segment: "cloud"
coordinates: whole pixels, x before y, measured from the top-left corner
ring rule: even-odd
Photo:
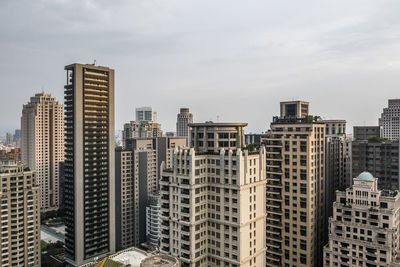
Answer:
[[[35,93],[44,89],[62,100],[65,80],[64,66],[73,62],[92,63],[95,58],[100,65],[106,65],[116,69],[116,127],[121,128],[123,123],[134,118],[133,109],[138,106],[151,105],[157,110],[165,130],[173,130],[179,106],[189,106],[193,111],[196,121],[214,119],[249,122],[248,131],[258,132],[267,130],[271,118],[279,112],[279,101],[300,97],[310,101],[313,114],[347,119],[352,124],[375,123],[388,98],[397,97],[398,86],[400,22],[400,2],[392,0],[319,1],[315,0],[293,1],[185,0],[150,0],[142,1],[118,0],[112,1],[100,0],[55,0],[21,1],[2,0],[0,6],[0,99],[10,99],[1,103],[0,114],[10,114],[1,118],[0,131],[19,127],[19,118],[23,104]],[[354,98],[369,104],[361,112],[354,112]]]

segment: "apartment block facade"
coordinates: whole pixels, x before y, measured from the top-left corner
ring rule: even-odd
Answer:
[[[352,143],[352,173],[354,174],[366,171],[370,172],[375,177],[379,177],[378,184],[379,189],[385,189],[398,190],[400,187],[400,154],[399,141],[391,140],[354,140]]]
[[[1,204],[0,208],[1,214],[1,226],[0,235],[2,246],[0,253],[0,266],[5,267],[22,266],[27,267],[36,266],[40,266],[41,262],[40,233],[40,198],[39,200],[40,189],[37,184],[35,171],[32,171],[20,162],[13,159],[0,159],[0,198]]]
[[[388,107],[383,109],[380,120],[379,119],[379,124],[382,129],[382,137],[385,138],[392,140],[399,140],[400,138],[400,99],[389,99],[388,102]]]
[[[36,179],[40,188],[40,197],[41,207],[42,211],[51,210],[59,209],[59,177],[60,173],[59,168],[60,163],[64,161],[65,149],[64,118],[64,107],[53,97],[49,94],[43,93],[39,93],[30,99],[28,103],[23,106],[21,121],[21,143],[22,161],[32,169],[36,171]]]
[[[147,221],[147,211],[150,207],[152,215],[156,210],[156,206],[154,206],[152,196],[158,194],[160,174],[159,167],[163,161],[168,167],[171,163],[171,152],[176,147],[185,147],[186,143],[186,138],[182,137],[159,137],[155,138],[134,138],[126,140],[126,148],[116,148],[116,226],[117,248],[128,248],[132,246],[136,246],[146,242],[155,245],[159,241],[155,241],[155,236],[159,236],[159,234],[154,234],[150,235],[146,234],[147,225],[152,224],[153,228],[156,228],[154,216],[150,218],[152,222]]]
[[[161,137],[163,134],[161,127],[161,124],[151,121],[143,121],[135,120],[137,121],[132,121],[128,123],[124,124],[124,129],[122,135],[122,140],[123,146],[125,149],[126,145],[126,140],[134,138],[144,138]]]
[[[244,141],[243,127],[247,125],[243,123],[216,123],[209,122],[189,125],[192,129],[191,149],[174,149],[171,168],[167,169],[163,163],[160,185],[161,205],[161,236],[160,251],[179,258],[182,266],[265,266],[265,164],[265,148],[255,152],[241,149]]]
[[[79,266],[89,262],[98,257],[102,257],[115,252],[115,173],[114,166],[115,162],[114,155],[115,144],[114,135],[114,69],[92,65],[73,64],[65,67],[67,74],[67,83],[65,87],[65,113],[66,157],[64,169],[65,189],[65,219],[66,229],[65,254],[67,262],[74,266]]]
[[[373,177],[369,172],[363,172],[354,179],[353,186],[341,191],[337,191],[336,200],[333,206],[333,215],[330,219],[329,236],[329,242],[324,248],[324,266],[368,266],[366,267],[400,266],[399,250],[400,242],[400,226],[399,222],[400,210],[400,196],[398,191],[378,190],[378,179]]]
[[[270,130],[266,134],[263,141],[266,145],[267,161],[267,199],[266,203],[267,211],[267,261],[266,266],[305,266],[309,267],[322,265],[322,255],[325,207],[325,124],[311,119],[308,115],[308,103],[300,101],[281,102],[281,117],[274,117]]]

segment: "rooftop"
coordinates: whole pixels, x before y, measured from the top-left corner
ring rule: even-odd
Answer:
[[[177,263],[177,259],[174,257],[168,255],[164,255],[160,254],[161,255],[157,255],[151,256],[143,260],[141,264],[141,267],[171,267],[176,265]]]
[[[221,123],[223,122],[217,122],[207,121],[203,123],[189,123],[188,126],[193,127],[219,127],[217,126],[224,127],[235,127],[240,126],[244,127],[248,125],[248,123],[239,123],[241,122],[233,123],[227,122]]]
[[[117,253],[108,257],[115,261],[122,263],[124,265],[129,265],[132,267],[140,267],[141,262],[147,257],[146,252],[140,250],[136,248],[131,248],[124,250]]]

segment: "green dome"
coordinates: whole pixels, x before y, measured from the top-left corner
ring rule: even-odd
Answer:
[[[356,177],[361,180],[372,181],[375,179],[371,173],[364,171],[366,172],[363,172]]]

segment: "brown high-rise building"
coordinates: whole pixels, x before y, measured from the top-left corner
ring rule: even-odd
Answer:
[[[21,163],[13,159],[0,159],[0,194],[1,204],[0,209],[1,215],[1,226],[0,235],[2,246],[0,254],[0,266],[5,267],[22,266],[26,267],[35,266],[40,266],[40,215],[39,188],[36,183],[36,178],[35,171],[32,171]]]
[[[324,144],[325,124],[314,120],[316,118],[308,115],[308,103],[299,101],[281,102],[281,117],[274,117],[271,127],[264,139],[266,145],[267,155],[267,220],[267,261],[266,266],[302,266],[306,267],[320,266],[322,262],[324,203],[324,161]]]
[[[89,262],[98,257],[102,257],[115,252],[115,188],[114,151],[115,147],[114,136],[114,70],[109,68],[91,65],[73,64],[65,67],[67,74],[67,83],[65,87],[65,115],[66,155],[64,171],[65,179],[65,198],[66,236],[65,251],[67,262],[75,266],[79,266]]]
[[[28,103],[23,106],[21,121],[21,142],[22,162],[28,165],[31,169],[36,170],[36,178],[40,189],[41,209],[44,211],[58,209],[59,205],[59,164],[64,161],[65,148],[64,121],[64,107],[53,97],[49,94],[39,93],[30,99]]]

